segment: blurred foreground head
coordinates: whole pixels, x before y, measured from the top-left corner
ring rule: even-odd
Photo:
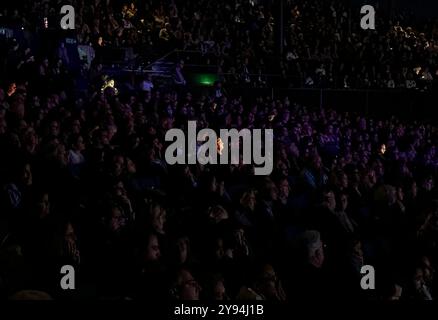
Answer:
[[[33,290],[23,290],[16,293],[9,297],[9,300],[21,300],[21,301],[25,300],[32,301],[30,300],[37,301],[44,301],[53,300],[51,296],[45,292],[41,291]]]

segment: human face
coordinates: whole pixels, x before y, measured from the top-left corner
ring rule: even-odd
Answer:
[[[70,223],[68,223],[65,231],[64,238],[67,243],[75,243],[77,239],[76,236],[75,231],[72,224]]]
[[[321,246],[316,250],[315,249],[315,253],[312,259],[312,264],[317,268],[321,268],[325,260],[324,247],[324,246],[321,242]]]
[[[221,154],[222,156],[222,152],[224,148],[224,144],[222,140],[220,139],[222,138],[218,138],[217,141],[217,150],[220,156]]]
[[[179,258],[180,263],[184,263],[187,261],[188,255],[189,242],[188,238],[184,237],[183,237],[179,239],[178,240],[176,244],[178,250]]]
[[[214,299],[217,300],[224,300],[225,298],[225,287],[223,281],[219,280],[220,281],[217,281],[214,287]]]
[[[395,204],[397,200],[397,189],[392,186],[388,186],[387,188],[388,204],[391,205]]]
[[[54,136],[58,136],[59,134],[59,123],[57,121],[53,121],[50,125],[50,134]]]
[[[22,181],[25,186],[31,186],[32,184],[32,173],[31,169],[30,164],[26,164],[23,169],[22,176]]]
[[[16,83],[11,83],[9,87],[8,86],[7,95],[9,96],[13,95],[15,92],[17,88]]]
[[[343,188],[347,188],[348,186],[348,176],[344,173],[342,173],[340,179],[340,183]]]
[[[190,272],[186,270],[182,270],[180,273],[179,280],[178,278],[178,283],[181,289],[180,294],[180,299],[183,300],[199,300],[199,295],[201,288],[199,284],[194,278]]]
[[[397,198],[399,201],[403,201],[404,199],[404,192],[402,188],[401,187],[397,187]]]
[[[113,160],[113,171],[114,175],[118,176],[122,174],[125,164],[124,158],[121,156],[116,156]]]
[[[80,138],[79,136],[75,145],[76,150],[79,151],[83,151],[85,150],[85,146],[83,137],[81,135]]]
[[[268,292],[272,292],[272,290],[276,290],[277,277],[274,269],[271,265],[267,264],[269,265],[264,266],[264,269],[262,275],[263,286],[265,290],[268,290]]]
[[[45,193],[38,202],[37,205],[38,214],[40,218],[44,218],[49,215],[50,211],[50,206],[49,197],[47,193]]]
[[[276,201],[278,198],[278,190],[276,186],[272,182],[272,184],[269,188],[270,192],[269,190],[270,198],[271,200]]]
[[[146,261],[158,261],[161,255],[160,249],[157,237],[155,235],[151,235],[149,238],[148,247],[147,245],[146,254],[146,258],[145,256]]]
[[[373,185],[375,184],[377,180],[376,181],[376,176],[374,170],[370,170],[367,175],[367,177],[369,181],[370,184]]]
[[[348,205],[348,198],[346,194],[342,194],[340,197],[341,205],[342,210],[345,211],[347,209]]]
[[[256,209],[255,208],[256,202],[256,198],[254,192],[247,192],[242,198],[242,204],[252,210]]]
[[[66,150],[64,145],[61,144],[56,147],[56,155],[55,153],[56,158],[61,166],[66,166],[68,162],[68,158]]]
[[[282,197],[287,198],[289,195],[290,187],[288,181],[285,179],[281,181],[278,188],[279,188],[279,193],[281,198]]]
[[[118,209],[117,207],[112,209],[112,212],[110,224],[110,230],[114,232],[116,232],[118,231],[125,226],[126,222],[126,220],[119,208]]]
[[[131,159],[127,158],[126,163],[126,167],[128,172],[132,174],[135,173],[136,173],[136,166],[135,164]]]
[[[425,180],[423,184],[424,189],[428,191],[432,190],[434,185],[433,180],[432,178],[429,178]]]
[[[228,218],[228,215],[224,208],[220,206],[216,206],[212,208],[211,208],[209,212],[209,218],[215,223],[219,223],[219,222]]]
[[[417,195],[417,191],[418,191],[416,182],[414,181],[411,186],[411,194],[414,199]]]
[[[420,290],[424,284],[425,283],[423,274],[423,270],[421,268],[417,268],[415,273],[414,276],[414,282],[415,288],[416,290]]]
[[[384,144],[382,144],[380,148],[380,152],[382,155],[386,153],[386,145]]]
[[[330,210],[335,210],[336,206],[336,202],[334,193],[331,191],[328,192],[324,194],[324,198],[323,202],[324,206]]]
[[[164,233],[164,225],[166,221],[166,210],[159,205],[155,205],[152,209],[151,216],[152,214],[152,225],[156,232],[163,233]]]
[[[320,169],[322,165],[322,161],[320,157],[319,156],[315,156],[317,157],[314,157],[313,161],[313,165],[315,169]]]

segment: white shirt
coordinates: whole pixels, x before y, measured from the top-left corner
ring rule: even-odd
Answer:
[[[84,163],[85,160],[83,155],[80,153],[73,151],[75,150],[70,150],[68,154],[68,163],[71,165],[78,165]]]

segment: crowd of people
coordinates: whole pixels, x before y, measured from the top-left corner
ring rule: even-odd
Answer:
[[[402,120],[394,116],[385,119],[371,118],[363,114],[299,105],[291,98],[255,97],[248,99],[228,94],[217,84],[208,95],[186,86],[160,88],[148,77],[136,89],[126,90],[104,75],[100,68],[92,68],[86,78],[89,82],[86,92],[78,93],[74,71],[69,68],[68,56],[62,48],[49,57],[41,57],[16,41],[2,39],[2,66],[0,96],[0,292],[1,298],[22,299],[148,299],[177,300],[275,300],[279,301],[341,299],[396,300],[431,300],[437,297],[436,277],[438,224],[437,152],[438,132],[436,125]],[[164,136],[171,127],[186,130],[188,120],[196,120],[198,128],[274,129],[274,169],[269,176],[255,176],[253,165],[168,165],[164,157],[167,145]],[[238,33],[228,22],[222,23],[220,6],[227,6],[227,1],[199,7],[192,1],[176,2],[168,8],[152,10],[155,23],[173,34],[182,16],[195,23],[217,21],[217,25],[229,28],[230,36]],[[104,32],[112,22],[100,16],[106,10],[85,11],[108,6],[109,1],[78,7],[79,17],[95,17],[95,24],[89,27],[91,36],[102,36],[104,41],[120,42],[128,33],[112,38]],[[360,285],[363,265],[372,265],[376,273],[376,290],[363,290]],[[269,6],[257,11],[263,26],[260,34],[267,48],[271,46]],[[60,284],[63,265],[72,265],[76,273],[75,290],[63,290]],[[133,4],[122,8],[125,19],[136,26],[145,7]],[[245,15],[255,11],[245,9],[251,2],[242,1],[238,24],[245,26]],[[297,18],[296,23],[311,26],[307,18]],[[166,32],[161,28],[158,38],[166,42]],[[354,66],[345,58],[344,70]],[[202,8],[210,8],[212,15],[206,15]],[[236,19],[232,13],[222,17]],[[204,26],[198,30],[215,30]],[[408,57],[409,65],[416,58]]]
[[[92,45],[97,53],[97,62],[104,48],[134,48],[136,53],[132,57],[148,56],[152,52],[167,53],[175,49],[199,53],[188,56],[193,64],[200,64],[214,67],[221,80],[232,85],[240,85],[264,87],[274,84],[289,87],[374,88],[395,88],[422,89],[431,87],[431,82],[437,78],[438,26],[436,21],[421,23],[406,13],[392,16],[382,8],[377,8],[376,30],[362,30],[360,26],[360,8],[352,7],[349,1],[283,0],[283,19],[281,15],[280,1],[265,0],[189,1],[98,1],[86,3],[82,0],[75,0],[71,2],[75,8],[77,36],[79,44]],[[59,16],[56,1],[33,1],[20,11],[4,12],[3,18],[10,17],[9,23],[28,28],[43,27],[44,18],[49,16],[50,26],[58,25]],[[279,38],[282,32],[284,41]]]

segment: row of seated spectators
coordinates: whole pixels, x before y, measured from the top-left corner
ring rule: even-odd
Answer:
[[[283,9],[283,50],[280,49],[280,1],[265,0],[187,1],[180,0],[158,1],[122,1],[112,0],[87,3],[83,0],[72,0],[75,9],[77,37],[80,44],[92,44],[96,52],[97,60],[102,58],[100,52],[106,48],[133,47],[136,53],[131,58],[146,56],[159,52],[163,54],[175,49],[194,51],[199,54],[187,54],[188,63],[209,65],[214,68],[222,81],[242,85],[264,87],[273,83],[286,87],[377,88],[401,88],[420,89],[429,88],[432,81],[437,78],[437,21],[417,20],[406,14],[393,16],[391,21],[387,12],[377,7],[376,30],[362,30],[360,26],[361,12],[347,1],[286,0]],[[24,8],[5,10],[2,18],[11,24],[33,30],[37,27],[43,28],[44,17],[50,17],[50,26],[59,24],[58,1],[24,1]]]
[[[268,300],[319,299],[435,299],[437,287],[434,272],[437,265],[438,196],[436,183],[438,159],[436,125],[404,120],[395,117],[376,119],[355,113],[312,108],[296,104],[292,98],[278,99],[263,96],[244,101],[240,96],[204,95],[187,87],[183,90],[148,86],[148,90],[116,91],[110,86],[103,90],[91,82],[86,93],[78,95],[74,89],[76,84],[60,58],[48,59],[46,68],[33,68],[30,60],[18,66],[8,64],[12,57],[30,55],[25,48],[11,44],[10,53],[2,62],[10,71],[1,75],[4,85],[0,90],[0,290],[2,297],[77,298],[130,299],[264,299]],[[164,157],[167,144],[163,137],[169,128],[186,128],[188,120],[196,120],[199,128],[272,128],[274,132],[274,170],[269,176],[254,176],[252,165],[168,165]],[[65,264],[74,266],[76,273],[76,291],[63,291],[60,287],[60,269]],[[373,265],[376,271],[376,290],[363,291],[360,287],[362,265]]]

